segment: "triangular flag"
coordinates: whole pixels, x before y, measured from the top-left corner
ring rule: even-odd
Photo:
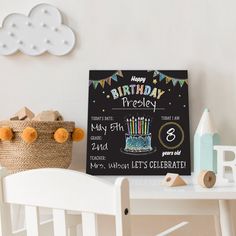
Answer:
[[[118,70],[116,74],[120,76],[121,77],[123,77],[123,74],[121,70]]]
[[[185,80],[185,82],[188,86],[188,80]]]
[[[161,80],[165,79],[166,76],[161,73],[159,73],[159,81],[163,81]]]
[[[179,83],[182,88],[183,84],[184,86],[185,80],[179,80]]]
[[[173,79],[171,77],[166,77],[166,84],[167,84]]]
[[[159,73],[156,69],[153,74],[153,77],[156,77]]]
[[[105,80],[109,85],[111,85],[111,77],[109,77],[106,79]]]
[[[172,81],[174,87],[176,84],[177,84],[178,80],[173,78]]]
[[[96,89],[99,83],[99,81],[93,81],[93,85],[95,89]]]
[[[92,83],[92,80],[89,80],[89,87]]]
[[[102,87],[103,89],[105,85],[105,79],[101,80],[100,79],[100,84]]]
[[[112,77],[112,81],[113,80],[117,82],[117,78],[118,79],[116,74],[112,75],[111,79]]]

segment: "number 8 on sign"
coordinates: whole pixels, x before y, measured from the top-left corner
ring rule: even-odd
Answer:
[[[169,142],[171,142],[175,140],[176,136],[175,133],[174,135],[175,129],[174,128],[170,128],[167,132],[166,140]]]
[[[168,122],[161,126],[161,127],[158,134],[158,138],[162,146],[163,146],[168,149],[175,149],[177,148],[183,143],[184,139],[184,133],[183,129],[178,123],[174,122]]]

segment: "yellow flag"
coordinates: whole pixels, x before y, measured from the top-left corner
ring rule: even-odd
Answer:
[[[105,79],[101,80],[100,79],[100,84],[102,87],[103,89],[105,85]]]
[[[110,86],[111,84],[111,77],[109,77],[105,80]]]
[[[166,84],[167,84],[173,79],[171,77],[166,77]]]

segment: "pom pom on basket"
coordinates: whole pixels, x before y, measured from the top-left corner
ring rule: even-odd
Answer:
[[[67,141],[69,136],[69,135],[68,131],[64,128],[59,128],[59,130],[58,128],[54,134],[54,139],[59,143],[63,143]]]
[[[77,142],[82,140],[84,137],[84,131],[80,128],[75,128],[73,133],[72,136],[73,141]]]
[[[0,129],[0,139],[3,141],[8,141],[12,140],[13,136],[13,133],[11,128],[6,126],[2,127]]]
[[[27,143],[29,143],[29,144],[34,142],[37,138],[38,136],[37,132],[34,128],[30,127],[26,127],[23,131],[22,135],[22,139]]]

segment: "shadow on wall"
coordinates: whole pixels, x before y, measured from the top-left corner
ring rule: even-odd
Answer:
[[[236,113],[232,111],[232,104],[236,104],[236,99],[232,102],[232,98],[235,93],[235,89],[231,82],[231,76],[226,73],[223,73],[212,68],[212,70],[209,70],[209,66],[201,64],[194,62],[192,65],[198,64],[197,68],[201,68],[201,70],[197,70],[188,66],[189,76],[189,98],[190,120],[190,133],[192,169],[193,171],[193,139],[195,131],[200,120],[202,114],[205,108],[209,108],[216,128],[221,136],[221,143],[227,145],[236,145],[236,132],[235,127]],[[225,114],[232,114],[229,116],[225,116]],[[207,80],[212,82],[210,83],[206,83]]]
[[[87,149],[86,151],[87,138],[85,134],[85,138],[81,141],[77,143],[73,143],[72,157],[73,155],[72,162],[70,168],[75,170],[82,169],[86,169],[86,155]]]
[[[189,101],[190,131],[190,136],[191,156],[191,168],[193,172],[193,137],[197,126],[204,108],[205,107],[207,106],[206,101],[206,95],[205,97],[206,91],[204,85],[204,80],[206,79],[206,75],[203,69],[203,71],[192,70],[190,65],[188,69],[189,87]],[[202,68],[201,66],[198,68]]]

